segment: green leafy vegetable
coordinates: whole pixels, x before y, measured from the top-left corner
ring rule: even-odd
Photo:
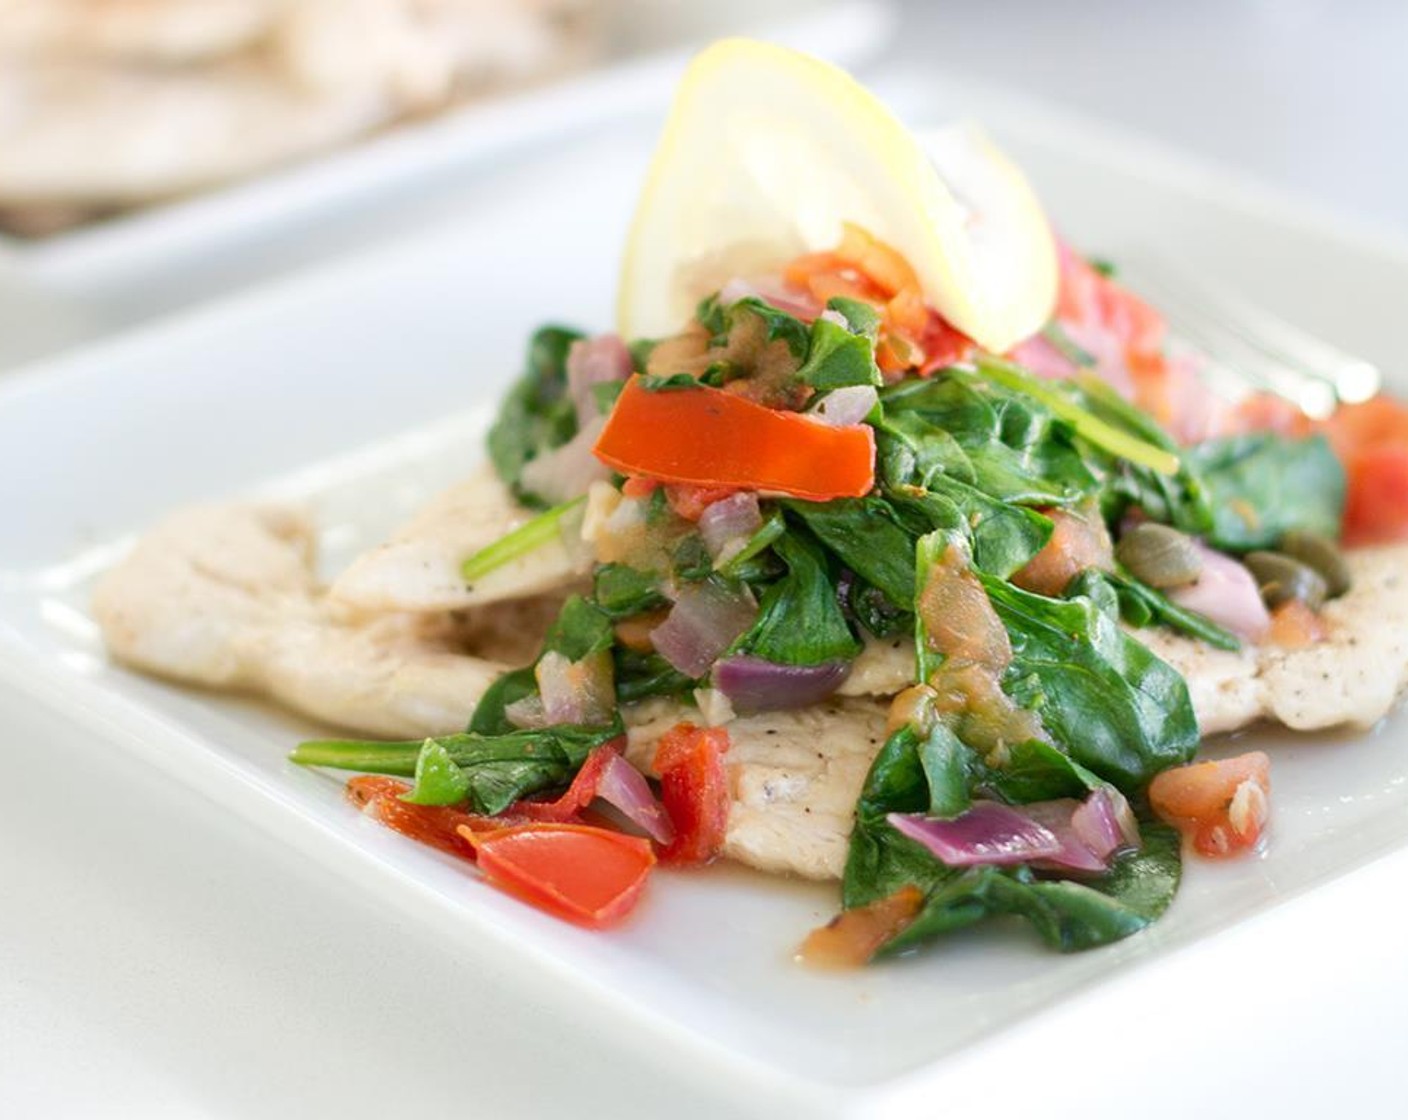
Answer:
[[[1176,893],[1181,876],[1178,834],[1164,825],[1144,825],[1142,848],[1118,857],[1107,875],[1089,882],[1037,880],[1026,868],[975,867],[953,874],[929,891],[919,916],[880,950],[885,956],[905,952],[935,937],[993,915],[1016,915],[1026,918],[1050,946],[1066,953],[1112,943],[1141,930],[1162,915]]]
[[[846,321],[844,326],[824,317],[816,318],[811,327],[805,360],[797,372],[798,379],[818,390],[829,390],[848,386],[881,385],[883,380],[875,359],[875,346],[879,322],[874,310],[856,300],[830,300],[827,308],[837,313]]]
[[[1077,762],[1124,790],[1140,790],[1159,770],[1190,760],[1200,738],[1185,679],[1119,627],[1117,620],[1086,597],[1058,600],[1040,596],[979,573],[988,595],[1007,629],[1014,657],[1003,679],[1003,688],[1019,706],[1037,711],[1046,730]]]
[[[414,804],[440,806],[461,804],[469,795],[470,781],[445,748],[433,738],[425,739],[416,761],[414,788],[401,796],[401,800]]]
[[[1181,466],[1177,455],[1139,438],[1104,420],[1063,393],[1055,383],[1039,381],[1015,364],[989,356],[980,356],[977,363],[980,372],[997,383],[1024,393],[1045,405],[1057,416],[1070,423],[1083,438],[1113,455],[1163,474],[1177,474]]]
[[[1195,447],[1189,452],[1190,465],[1200,473],[1208,489],[1214,516],[1209,542],[1214,547],[1237,553],[1275,547],[1291,529],[1304,529],[1334,538],[1339,534],[1347,485],[1343,468],[1327,441],[1319,435],[1295,440],[1269,433],[1257,433],[1208,441]]]
[[[575,406],[567,393],[566,358],[572,343],[584,336],[578,331],[549,325],[538,330],[530,340],[525,373],[508,393],[487,438],[488,453],[497,473],[524,503],[539,508],[547,504],[540,498],[520,486],[523,469],[529,461],[566,442],[577,432],[578,422]]]
[[[593,748],[624,734],[619,718],[611,725],[603,727],[558,726],[537,730],[516,730],[506,734],[488,735],[470,732],[429,739],[464,775],[470,808],[477,813],[493,816],[527,795],[566,787]],[[422,741],[388,742],[349,740],[320,740],[301,743],[289,757],[294,763],[401,776],[414,775],[425,745]]]
[[[849,626],[837,598],[835,581],[821,547],[797,529],[780,537],[773,548],[787,566],[788,572],[763,592],[757,622],[735,643],[734,652],[748,653],[773,662],[791,665],[815,665],[836,660],[851,660],[861,648]]]

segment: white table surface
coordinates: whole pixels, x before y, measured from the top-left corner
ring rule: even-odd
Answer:
[[[596,1044],[579,1023],[548,1023],[529,1006],[484,1002],[484,986],[458,966],[454,949],[280,850],[266,837],[121,754],[100,755],[60,717],[31,707],[0,689],[0,719],[7,783],[0,810],[0,1115],[10,1117],[547,1116],[563,1080],[582,1085],[585,1097],[619,1101],[618,1117],[726,1116],[712,1090],[681,1067],[646,1065]],[[919,65],[973,71],[1216,157],[1364,219],[1408,232],[1408,66],[1408,6],[1398,3],[1273,2],[1152,4],[911,0],[914,30],[895,49],[891,74]]]

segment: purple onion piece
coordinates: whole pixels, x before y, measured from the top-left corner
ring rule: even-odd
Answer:
[[[1074,817],[1082,809],[1082,803],[1072,799],[1056,799],[1017,807],[1021,812],[1050,831],[1060,843],[1060,850],[1052,855],[1033,861],[1035,866],[1047,870],[1099,873],[1108,869],[1108,851],[1102,853],[1095,850],[1078,833],[1073,823]]]
[[[762,518],[756,494],[744,491],[736,493],[708,505],[699,517],[698,528],[711,556],[717,561],[727,546],[735,542],[748,540],[762,525]]]
[[[1185,608],[1201,614],[1243,638],[1256,643],[1265,637],[1270,627],[1270,618],[1254,578],[1244,566],[1229,556],[1200,545],[1199,549],[1203,563],[1198,579],[1191,585],[1170,590],[1168,594],[1170,599]]]
[[[1077,837],[1099,857],[1108,862],[1109,857],[1121,848],[1138,847],[1141,842],[1137,823],[1125,797],[1112,787],[1102,787],[1092,792],[1072,815],[1071,823]]]
[[[599,413],[592,390],[594,385],[627,380],[633,371],[630,351],[616,334],[605,334],[589,339],[579,339],[570,346],[566,361],[568,393],[576,408],[579,423],[584,424]]]
[[[727,697],[737,712],[742,713],[798,708],[820,702],[830,696],[849,674],[850,662],[842,660],[829,661],[816,666],[796,666],[784,665],[750,655],[739,654],[717,661],[713,673],[713,684]]]
[[[606,423],[605,417],[596,416],[586,422],[571,440],[530,460],[524,467],[521,477],[522,486],[551,504],[557,505],[585,494],[592,483],[610,477],[611,470],[594,456],[594,447]]]
[[[749,593],[731,591],[709,582],[689,586],[681,592],[665,621],[651,632],[651,640],[657,652],[678,671],[692,678],[701,678],[727,648],[751,627],[757,616],[757,605]]]
[[[597,797],[611,805],[658,843],[667,844],[674,838],[674,827],[667,813],[654,795],[642,774],[621,756],[613,753],[602,772],[595,792]]]
[[[1052,857],[1061,853],[1063,845],[1056,835],[1020,810],[993,801],[976,801],[968,811],[951,820],[937,820],[918,815],[890,813],[886,819],[897,831],[922,845],[948,866],[1009,865]]]
[[[809,418],[828,427],[848,427],[861,423],[878,401],[878,393],[874,387],[866,385],[845,387],[828,392],[819,402],[804,414]]]

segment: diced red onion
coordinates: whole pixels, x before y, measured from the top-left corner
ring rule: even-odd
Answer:
[[[521,729],[540,729],[549,725],[541,696],[535,693],[523,697],[505,706],[504,713],[507,720],[514,726]]]
[[[1244,566],[1227,555],[1199,545],[1203,564],[1198,578],[1194,583],[1168,592],[1170,598],[1181,606],[1203,615],[1243,638],[1253,642],[1263,640],[1270,628],[1270,618],[1254,578]]]
[[[547,651],[540,659],[535,669],[535,676],[542,699],[544,714],[547,724],[593,724],[606,722],[610,717],[614,696],[610,653],[591,654],[575,663],[556,651]]]
[[[715,687],[727,697],[737,712],[744,713],[799,708],[823,701],[836,690],[849,674],[850,662],[835,660],[812,666],[784,665],[750,655],[738,654],[721,660],[714,666],[713,679]]]
[[[674,837],[674,829],[671,820],[639,771],[618,754],[613,754],[603,768],[594,795],[607,802],[659,843],[668,844]]]
[[[524,467],[521,477],[522,486],[554,506],[583,495],[593,482],[608,479],[612,471],[595,457],[593,449],[606,423],[605,417],[598,415],[587,421],[574,437],[566,443],[531,460]]]
[[[757,604],[747,591],[732,591],[710,582],[687,586],[679,595],[664,622],[652,631],[650,637],[656,651],[677,670],[692,678],[702,677],[725,650],[754,623],[757,613]]]
[[[1071,823],[1077,837],[1103,860],[1122,847],[1138,848],[1142,842],[1137,822],[1126,798],[1112,787],[1102,786],[1091,793],[1087,798],[1072,814]]]
[[[1045,379],[1059,379],[1074,376],[1077,366],[1043,335],[1037,334],[1023,341],[1013,348],[1009,355],[1012,360],[1038,377]]]
[[[822,320],[843,328],[849,330],[849,324],[845,317],[838,311],[831,309],[827,309],[818,316],[818,320]]]
[[[911,814],[890,814],[886,819],[900,832],[922,844],[947,865],[958,867],[982,864],[1005,865],[1029,862],[1039,869],[1100,873],[1108,870],[1110,857],[1122,848],[1139,846],[1139,832],[1127,802],[1115,789],[1103,787],[1092,792],[1083,803],[1068,797],[1012,807],[991,801],[975,801],[969,810],[953,820],[938,820]]]
[[[1037,823],[1049,829],[1060,843],[1060,850],[1053,855],[1034,860],[1034,865],[1042,869],[1101,873],[1108,868],[1107,857],[1111,848],[1102,854],[1093,849],[1077,832],[1073,822],[1082,805],[1074,799],[1057,799],[1019,806],[1019,810]]]
[[[709,552],[717,564],[727,550],[737,551],[762,525],[762,518],[756,494],[742,491],[708,505],[700,515],[697,525]]]
[[[828,393],[805,413],[807,417],[828,427],[848,427],[861,423],[879,400],[877,390],[872,386],[847,386]]]
[[[921,844],[948,866],[959,867],[1024,863],[1059,855],[1063,846],[1055,834],[1019,809],[990,801],[976,801],[968,811],[951,820],[937,820],[918,815],[891,813],[885,818],[897,831]]]
[[[566,361],[568,392],[576,408],[579,423],[585,424],[587,420],[599,414],[592,388],[598,384],[628,380],[633,371],[630,352],[618,335],[605,334],[589,339],[579,339],[570,346]]]
[[[792,287],[777,277],[765,277],[753,279],[735,277],[723,285],[718,294],[719,303],[726,307],[743,299],[751,297],[760,299],[777,309],[798,318],[808,321],[815,319],[822,310],[820,306],[808,293]]]

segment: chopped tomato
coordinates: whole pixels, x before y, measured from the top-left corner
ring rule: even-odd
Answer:
[[[621,394],[596,445],[595,455],[613,469],[666,482],[707,488],[760,490],[818,501],[862,496],[873,487],[875,448],[873,429],[863,424],[831,429],[794,413],[774,411],[733,394],[706,387],[652,391],[644,388],[638,376],[631,379]]]
[[[707,507],[737,492],[735,488],[672,485],[666,487],[666,497],[673,512],[682,519],[692,522],[697,522]]]
[[[368,816],[408,837],[454,855],[468,858],[471,854],[457,831],[461,826],[482,827],[489,818],[476,816],[451,807],[416,805],[401,800],[401,795],[411,789],[410,784],[392,778],[376,776],[358,776],[346,782],[347,798]]]
[[[480,869],[488,881],[553,915],[590,928],[602,928],[620,921],[636,904],[656,860],[649,840],[586,825],[555,823],[534,823],[485,830],[462,825],[460,835],[474,849]]]
[[[1323,621],[1319,615],[1301,600],[1295,599],[1286,602],[1271,612],[1271,627],[1268,636],[1273,643],[1287,649],[1300,649],[1305,648],[1323,639],[1326,633]]]
[[[788,284],[806,291],[820,303],[839,296],[871,304],[883,316],[875,360],[885,375],[895,377],[915,368],[923,376],[962,360],[972,352],[973,342],[954,328],[926,303],[917,277],[903,255],[857,226],[846,224],[841,245],[833,252],[808,254],[793,261],[784,272]]]
[[[1350,546],[1392,542],[1408,538],[1408,406],[1381,395],[1363,403],[1342,406],[1324,425],[1324,431],[1345,467],[1348,486],[1343,525],[1343,541]]]
[[[1011,581],[1019,587],[1047,596],[1059,596],[1073,578],[1086,569],[1110,570],[1113,565],[1113,546],[1103,520],[1096,511],[1089,516],[1062,509],[1048,509],[1041,511],[1053,521],[1053,533],[1046,545],[1022,568],[1012,575]]]
[[[871,235],[862,228],[851,223],[844,223],[842,242],[834,254],[842,263],[855,269],[871,281],[889,298],[907,290],[918,291],[920,286],[917,275],[901,253]]]
[[[660,776],[662,802],[675,828],[675,839],[662,850],[661,858],[667,863],[699,865],[710,862],[720,854],[725,839],[730,801],[727,779],[722,757],[729,747],[728,733],[720,728],[700,728],[688,723],[681,723],[670,729],[661,739],[654,758],[654,768]]]
[[[594,801],[604,772],[612,757],[620,753],[624,740],[618,739],[603,744],[592,750],[567,790],[558,799],[551,801],[520,800],[513,805],[509,813],[535,821],[562,823],[574,820]]]
[[[657,480],[636,477],[626,478],[621,488],[623,496],[634,499],[647,499],[661,485]]]
[[[1226,760],[1197,763],[1165,770],[1153,778],[1148,791],[1151,806],[1160,818],[1179,829],[1199,853],[1211,857],[1231,856],[1255,846],[1269,817],[1270,760],[1264,752],[1255,751]]]
[[[822,969],[842,969],[858,967],[867,963],[879,948],[904,929],[919,914],[925,895],[913,885],[904,887],[892,894],[867,905],[844,911],[825,925],[812,931],[800,947],[798,957],[803,963]]]

